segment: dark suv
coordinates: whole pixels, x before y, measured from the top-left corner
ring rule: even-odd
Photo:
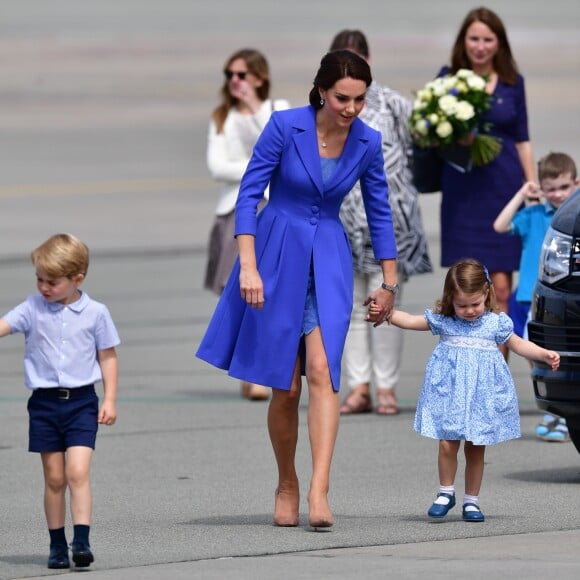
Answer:
[[[580,453],[580,191],[576,191],[556,212],[543,242],[539,268],[539,277],[535,287],[532,302],[532,319],[528,325],[529,339],[540,346],[557,351],[561,358],[559,369],[555,372],[541,362],[534,362],[532,376],[535,396],[538,407],[566,419],[571,438],[576,448]]]

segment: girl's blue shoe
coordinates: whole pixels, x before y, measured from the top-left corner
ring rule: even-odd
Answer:
[[[449,499],[448,503],[446,504],[433,503],[428,511],[428,517],[439,519],[445,517],[449,511],[456,505],[455,494],[439,493],[438,492],[437,497],[444,497]]]
[[[463,505],[463,511],[462,516],[464,521],[469,522],[482,522],[485,520],[485,516],[481,511],[478,505],[474,503],[468,502]],[[474,509],[466,510],[467,507],[476,508]]]

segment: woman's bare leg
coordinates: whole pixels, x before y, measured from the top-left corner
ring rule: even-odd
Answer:
[[[298,429],[299,419],[298,412],[301,390],[300,362],[297,360],[290,392],[272,388],[272,398],[269,405],[268,414],[268,429],[278,469],[278,484],[275,497],[274,524],[280,526],[297,526],[299,522],[299,484],[295,466],[295,457],[298,438]]]
[[[309,391],[308,416],[308,424],[311,449],[313,470],[309,494],[309,523],[315,527],[330,527],[333,523],[333,517],[329,506],[327,497],[329,489],[331,464],[338,430],[340,401],[338,394],[333,389],[326,355],[319,326],[306,337],[306,373]]]

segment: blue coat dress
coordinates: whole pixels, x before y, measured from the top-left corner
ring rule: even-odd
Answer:
[[[316,112],[312,106],[274,112],[255,146],[254,152],[242,181],[236,207],[236,234],[254,234],[258,270],[263,280],[265,303],[262,310],[252,309],[240,296],[238,258],[196,354],[200,358],[240,379],[284,390],[290,390],[296,359],[301,350],[302,324],[310,271],[314,276],[320,326],[334,390],[339,391],[341,359],[349,323],[353,296],[353,273],[351,253],[348,240],[339,217],[341,201],[359,179],[361,184],[375,254],[378,259],[396,259],[396,248],[381,146],[381,134],[357,119],[352,124],[342,154],[330,179],[323,183],[316,131]],[[257,208],[269,183],[269,202],[258,215]]]

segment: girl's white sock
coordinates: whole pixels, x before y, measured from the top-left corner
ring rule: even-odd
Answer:
[[[463,500],[463,504],[470,503],[472,503],[479,507],[479,500],[478,496],[476,496],[465,494]],[[478,511],[478,509],[473,506],[470,505],[465,508],[465,511]]]
[[[444,493],[450,495],[454,495],[455,491],[454,485],[450,486],[440,486],[439,489],[439,493]],[[434,503],[441,505],[446,505],[450,502],[449,498],[442,496],[438,496],[435,501]]]

